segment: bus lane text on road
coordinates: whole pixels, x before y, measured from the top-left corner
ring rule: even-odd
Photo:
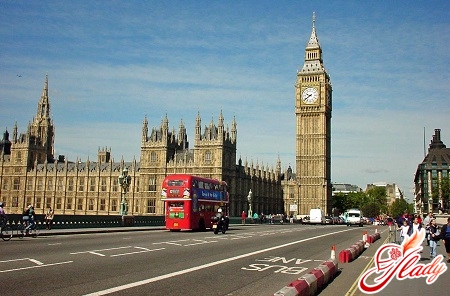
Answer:
[[[324,260],[306,260],[295,258],[286,259],[286,257],[271,256],[261,259],[257,259],[254,261],[263,262],[267,263],[255,263],[251,264],[247,267],[242,267],[241,270],[254,271],[259,271],[259,272],[268,270],[272,269],[274,273],[278,273],[298,275],[308,270],[308,267],[298,266],[298,265],[314,261],[318,261],[322,262]]]

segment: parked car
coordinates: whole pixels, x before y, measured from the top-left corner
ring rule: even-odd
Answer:
[[[325,216],[322,210],[323,209],[317,208],[315,209],[310,209],[310,224],[325,224]]]
[[[303,224],[309,224],[310,222],[310,217],[309,216],[305,216],[304,218],[303,216],[302,223]]]
[[[334,224],[333,218],[330,216],[325,216],[325,224]]]
[[[332,217],[333,221],[333,224],[337,225],[342,224],[341,221],[341,219],[339,217],[335,216],[336,217]]]

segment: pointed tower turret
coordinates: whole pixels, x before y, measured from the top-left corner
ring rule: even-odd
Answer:
[[[145,115],[143,123],[142,134],[142,142],[146,142],[148,138],[148,123],[147,116]]]
[[[311,72],[324,71],[322,56],[322,50],[316,33],[315,20],[315,13],[313,13],[312,30],[311,35],[306,47],[305,52],[304,64],[300,72],[306,74],[310,74]]]
[[[221,110],[219,117],[218,124],[218,139],[219,141],[223,141],[224,139],[224,118]]]
[[[12,144],[10,140],[9,139],[9,133],[7,129],[7,127],[3,135],[3,139],[0,142],[0,151],[5,155],[10,155],[11,153],[11,144]]]
[[[16,120],[13,130],[13,142],[16,143],[18,139],[18,129],[17,122]]]
[[[236,143],[237,137],[237,125],[235,115],[233,118],[231,133],[231,141],[232,143]]]
[[[201,137],[201,119],[199,111],[196,118],[195,131],[195,142],[196,142],[200,141]]]
[[[178,140],[178,144],[183,150],[187,148],[188,146],[187,138],[187,134],[185,126],[183,120],[181,119],[179,127],[177,142]]]
[[[48,93],[48,75],[46,75],[46,80],[45,80],[41,98],[38,104],[36,120],[46,120],[50,121],[50,109]]]
[[[46,152],[46,158],[49,163],[53,162],[54,158],[54,127],[50,115],[50,107],[48,81],[48,74],[46,76],[43,89],[41,97],[38,103],[36,117],[31,124],[31,128],[30,132],[29,137],[35,139],[36,143],[41,143]]]

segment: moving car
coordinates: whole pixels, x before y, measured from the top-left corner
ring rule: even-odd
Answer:
[[[360,209],[350,209],[346,212],[347,214],[347,226],[356,225],[360,225],[358,226],[362,227],[364,223],[363,220],[363,215]]]

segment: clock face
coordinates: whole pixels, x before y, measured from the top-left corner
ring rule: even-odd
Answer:
[[[303,90],[302,94],[302,98],[303,102],[310,104],[310,103],[314,103],[317,101],[318,97],[318,91],[314,88],[310,87]]]

